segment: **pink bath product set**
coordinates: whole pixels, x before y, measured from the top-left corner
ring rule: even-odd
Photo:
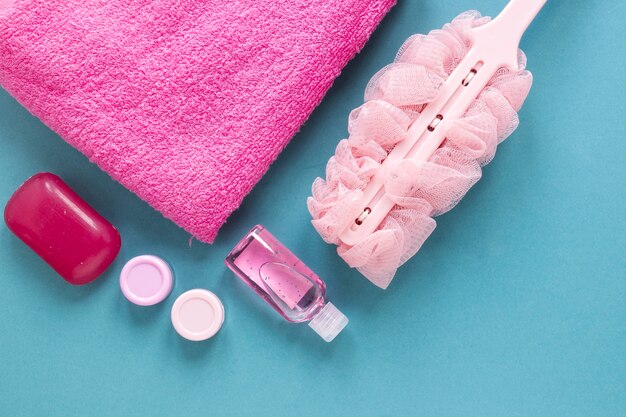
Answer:
[[[305,0],[261,6],[252,1],[243,3],[262,14],[244,14],[227,3],[190,1],[177,13],[162,14],[167,3],[158,1],[94,10],[80,1],[52,1],[37,13],[29,13],[36,0],[22,0],[18,7],[0,2],[0,83],[36,115],[115,178],[199,239],[211,243],[221,225],[256,183],[322,97],[341,67],[358,51],[393,0],[353,0],[349,14],[341,0],[315,0],[316,13],[310,13]],[[519,111],[533,84],[524,53],[518,48],[522,35],[547,0],[512,0],[494,20],[472,11],[463,13],[441,29],[410,37],[401,47],[394,62],[377,72],[366,87],[363,105],[349,113],[348,138],[340,141],[327,165],[324,179],[316,178],[307,202],[313,226],[325,242],[337,245],[338,256],[377,286],[386,290],[399,267],[415,255],[436,227],[435,217],[452,209],[481,177],[483,167],[493,159],[498,145],[517,128]],[[56,175],[41,172],[26,180],[7,202],[3,216],[9,229],[71,285],[86,285],[109,269],[120,251],[122,241],[118,230]],[[349,323],[347,317],[327,299],[325,283],[262,225],[253,226],[225,258],[226,267],[289,323],[306,323],[327,343],[335,339]],[[128,260],[119,273],[120,292],[136,308],[147,308],[167,301],[177,282],[173,268],[159,256],[144,254]],[[195,288],[182,293],[171,305],[172,328],[184,339],[197,342],[210,339],[220,331],[226,317],[221,298],[207,289]],[[128,16],[158,17],[168,31],[156,42],[136,42],[129,48],[126,41],[144,26],[127,27]],[[90,12],[90,24],[108,21],[85,45],[68,44],[78,26],[65,24]],[[264,57],[257,56],[250,41],[242,46],[238,36],[274,45]],[[317,45],[303,55],[284,53],[297,44]],[[233,32],[223,39],[218,30],[227,16]],[[240,48],[246,53],[223,61],[224,52]],[[43,47],[34,49],[25,42],[37,35]],[[190,23],[183,37],[176,30],[183,20]],[[306,71],[285,73],[296,61]],[[49,62],[49,55],[62,50],[63,59]],[[88,88],[76,79],[101,80]],[[49,81],[48,71],[57,71],[61,80]],[[268,33],[265,19],[277,30]]]
[[[8,228],[30,247],[64,279],[73,285],[84,285],[94,280],[104,273],[118,254],[121,246],[121,239],[117,229],[90,206],[59,177],[49,173],[39,173],[30,178],[17,189],[6,205],[4,217]],[[326,286],[314,273],[262,226],[255,226],[227,257],[226,264],[287,320],[293,322],[307,322],[327,342],[332,341],[348,322],[347,318],[325,299]],[[174,286],[174,273],[169,264],[161,258],[153,255],[140,255],[129,260],[122,268],[119,279],[121,292],[130,303],[144,307],[156,305],[168,298]],[[191,341],[202,341],[213,337],[221,328],[225,317],[223,304],[215,294],[205,289],[192,289],[179,296],[171,308],[171,319],[173,327],[180,336]]]
[[[8,228],[66,281],[73,285],[84,285],[93,281],[103,274],[116,258],[121,248],[121,238],[117,229],[68,186],[62,179],[52,173],[39,173],[26,180],[14,193],[5,206],[4,218]],[[123,267],[120,274],[120,289],[126,299],[137,306],[150,306],[163,302],[170,294],[174,285],[174,274],[168,263],[155,255],[142,255],[131,259]],[[171,317],[173,327],[184,338],[194,341],[206,340],[214,336],[220,329],[224,321],[224,308],[218,297],[207,290],[195,289],[186,292],[177,299],[172,308]]]
[[[49,173],[39,173],[28,179],[14,193],[6,205],[4,214],[5,222],[11,231],[25,243],[70,284],[83,285],[93,281],[105,272],[120,251],[121,238],[116,228],[90,206],[59,177]],[[307,322],[327,342],[332,341],[347,324],[347,318],[325,298],[326,288],[325,283],[261,225],[254,227],[226,258],[226,264],[289,322]],[[154,255],[139,255],[126,262],[119,275],[120,291],[128,301],[140,307],[153,306],[166,300],[174,288],[174,272],[166,260]],[[178,296],[171,309],[172,326],[181,337],[191,341],[202,341],[214,337],[224,324],[225,314],[223,304],[217,295],[205,289],[192,289]]]

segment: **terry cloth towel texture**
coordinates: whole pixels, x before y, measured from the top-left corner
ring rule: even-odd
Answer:
[[[229,215],[234,211],[314,109],[347,62],[364,46],[365,42],[395,0],[133,0],[0,0],[0,84],[33,114],[110,175],[201,241],[212,242]]]

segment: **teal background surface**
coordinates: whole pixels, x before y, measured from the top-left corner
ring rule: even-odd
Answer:
[[[367,79],[392,60],[405,37],[437,28],[462,11],[474,8],[493,16],[504,6],[505,0],[400,0],[364,49],[347,67],[317,110],[221,232],[214,246],[189,241],[189,236],[106,175],[27,112],[5,92],[0,90],[0,203],[4,204],[20,182],[38,171],[55,172],[121,230],[123,251],[105,275],[85,288],[66,284],[2,225],[0,229],[0,416],[478,416],[626,417],[626,127],[624,109],[626,49],[623,32],[626,2],[549,1],[521,42],[536,80],[521,114],[520,128],[503,144],[481,180],[453,211],[439,218],[437,229],[416,257],[401,269],[388,291],[381,291],[347,267],[313,230],[305,203],[313,178],[323,174],[325,163],[346,131],[348,111],[360,104]],[[329,298],[351,318],[349,326],[332,344],[326,344],[305,325],[289,325],[226,270],[222,258],[253,224],[261,222],[327,281]],[[118,274],[126,259],[145,253],[161,255],[171,263],[177,276],[173,293],[163,304],[144,309],[127,303],[119,289]],[[196,287],[211,289],[225,302],[226,321],[218,336],[204,343],[185,342],[173,331],[168,313],[177,295]]]

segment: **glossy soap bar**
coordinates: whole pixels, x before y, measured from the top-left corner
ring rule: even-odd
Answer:
[[[121,245],[119,232],[57,176],[49,173],[39,173],[30,178],[16,190],[5,207],[4,218],[9,229],[25,243],[69,283],[76,285],[87,284],[101,275],[117,256]]]

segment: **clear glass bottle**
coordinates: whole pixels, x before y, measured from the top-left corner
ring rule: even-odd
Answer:
[[[322,280],[261,225],[257,225],[238,243],[225,260],[227,266],[280,314],[288,321],[297,323],[308,321],[310,326],[327,342],[332,341],[348,323],[348,319],[331,303],[325,300],[326,286]]]

